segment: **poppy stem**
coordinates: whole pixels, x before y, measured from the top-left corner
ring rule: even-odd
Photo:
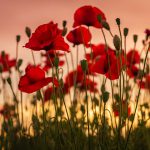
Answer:
[[[136,113],[138,105],[140,94],[141,90],[141,86],[138,91],[138,93],[136,103],[135,110],[133,115],[133,119],[131,123],[131,124],[127,138],[125,145],[125,150],[127,149],[127,144],[128,146],[129,139],[133,125]],[[144,64],[142,72],[144,72],[146,66],[146,62],[148,55],[148,53],[150,49],[150,43],[149,43],[146,53],[145,59],[144,60]],[[143,79],[143,74],[141,77],[140,83],[142,83]]]
[[[35,58],[33,50],[31,50],[32,57],[34,65],[35,67],[36,65]]]
[[[73,103],[76,99],[76,91],[77,85],[78,71],[78,54],[79,48],[78,50],[78,45],[75,47],[77,47],[76,52],[76,72],[74,74],[74,80],[73,78],[74,82],[74,90]]]
[[[65,58],[67,65],[67,72],[69,75],[69,65],[66,53],[65,54]],[[69,90],[69,96],[71,105],[72,105],[71,94],[70,89]],[[70,88],[70,81],[68,78],[68,81],[67,81],[69,85]]]
[[[71,59],[72,67],[73,71],[75,69],[74,65],[73,56],[72,52],[70,52]]]
[[[46,145],[46,119],[45,112],[44,103],[44,99],[40,90],[39,91],[40,97],[42,101],[42,105],[43,119],[44,131],[43,130],[44,134],[44,139]]]
[[[85,93],[86,95],[85,96],[86,100],[87,104],[86,102],[87,106],[86,104],[87,110],[87,118],[88,132],[88,150],[92,149],[89,147],[91,147],[90,144],[90,130],[89,117],[89,110],[88,106],[89,108],[88,99],[87,90],[86,77],[86,72],[84,72],[84,82],[85,86],[86,90],[85,88]]]
[[[55,122],[55,132],[57,129],[57,134],[58,138],[57,136],[59,143],[60,144],[60,130],[59,132],[60,128],[59,130],[58,119],[58,109],[57,96],[54,85],[55,84],[52,85],[54,97],[53,98],[54,102],[55,114],[56,117]],[[52,67],[52,71],[53,83],[54,83],[54,76],[55,78],[54,70],[54,66],[48,52],[46,52],[47,54],[48,61],[49,61]],[[60,145],[57,145],[57,142],[55,145],[59,147]]]

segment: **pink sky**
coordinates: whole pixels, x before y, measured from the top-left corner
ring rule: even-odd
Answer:
[[[16,34],[21,34],[21,39],[19,57],[23,57],[27,60],[31,59],[30,54],[28,50],[21,47],[27,42],[27,38],[24,33],[25,26],[29,26],[33,30],[39,25],[48,22],[52,20],[58,23],[61,27],[61,23],[64,19],[68,21],[68,26],[70,30],[73,23],[73,15],[75,10],[79,7],[85,5],[91,5],[96,6],[102,10],[105,14],[114,34],[118,33],[117,28],[114,19],[120,16],[122,24],[122,27],[129,27],[130,29],[129,43],[128,48],[132,48],[132,35],[136,33],[136,34],[140,35],[141,40],[144,36],[144,32],[145,28],[150,28],[150,15],[149,17],[150,11],[150,0],[23,0],[0,0],[1,3],[0,8],[0,20],[1,18],[0,27],[0,50],[5,50],[11,53],[12,56],[15,56],[15,38]],[[101,33],[94,29],[96,40],[93,39],[93,42],[99,42],[100,39],[102,43],[103,41],[99,35]],[[141,48],[141,42],[137,45]]]

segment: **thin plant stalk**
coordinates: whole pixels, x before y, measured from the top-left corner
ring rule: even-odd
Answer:
[[[138,91],[138,95],[137,96],[135,110],[133,115],[133,119],[131,123],[131,124],[127,138],[125,146],[125,150],[127,149],[127,144],[128,146],[129,139],[133,125],[136,113],[138,105],[140,94],[141,90],[141,86]],[[148,48],[146,52],[146,55],[144,60],[144,64],[142,72],[144,72],[146,66],[146,62],[148,55],[148,53],[150,48],[150,44],[149,42]],[[140,81],[140,84],[143,80],[143,74]]]

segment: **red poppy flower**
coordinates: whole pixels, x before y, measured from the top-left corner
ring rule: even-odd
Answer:
[[[91,39],[91,34],[87,28],[83,27],[81,27],[81,26],[69,32],[67,36],[67,40],[75,45],[77,45],[82,44],[87,45],[87,44]]]
[[[76,80],[76,84],[81,83],[83,80],[83,76],[84,78],[83,74],[84,76],[83,72],[82,72],[78,70],[74,70],[76,71],[72,71],[66,76],[65,81],[66,85],[67,84],[69,88],[73,86],[74,84],[75,78]]]
[[[58,86],[58,82],[55,78],[49,77],[46,78],[45,76],[45,72],[43,70],[36,66],[28,66],[25,71],[26,71],[26,74],[20,78],[19,84],[18,86],[19,90],[23,91],[21,92],[32,93],[40,89],[48,84],[48,83],[53,82],[54,85],[57,86]]]
[[[127,60],[128,66],[134,65],[135,64],[139,64],[140,62],[140,56],[137,50],[131,49],[133,50],[130,50],[127,54]]]
[[[96,45],[94,44],[90,44],[92,45],[88,45],[87,47],[92,49],[92,54],[87,54],[85,55],[87,56],[85,56],[88,61],[91,60],[91,55],[92,55],[93,60],[94,59],[97,58],[97,57],[102,55],[106,53],[106,48],[108,52],[110,52],[114,53],[114,50],[109,47],[105,47],[107,46],[104,44],[100,44]]]
[[[67,51],[67,52],[69,51],[69,47],[67,43],[65,43],[64,39],[61,34],[62,34],[62,30],[60,30],[57,26],[57,24],[55,24],[51,21],[50,23],[41,25],[38,27],[32,35],[30,39],[29,38],[29,42],[24,45],[26,46],[24,47],[29,48],[36,51],[43,50],[49,51],[50,50],[58,50]]]
[[[83,82],[84,78],[84,71],[83,73],[82,69],[80,65],[76,67],[78,68],[77,69],[73,71],[69,72],[70,73],[66,76],[65,81],[66,85],[67,84],[69,88],[73,86],[74,86],[74,82],[76,81],[76,85]]]
[[[84,83],[84,80],[82,80],[82,81],[79,85],[78,83],[78,88],[82,91],[87,90],[91,92],[98,92],[98,91],[97,87],[96,89],[97,83],[90,79],[86,79]]]
[[[131,114],[131,108],[127,102],[123,101],[122,104],[122,115],[130,116]],[[115,117],[118,117],[119,115],[119,107],[120,109],[119,104],[113,104],[113,110]],[[128,107],[128,111],[127,109]]]
[[[76,87],[80,90],[82,91],[86,89],[92,92],[96,92],[98,91],[96,87],[97,83],[92,80],[88,78],[84,79],[85,75],[84,77],[84,72],[83,72],[81,67],[80,64],[77,68],[77,70],[72,71],[66,76],[65,83],[65,90],[68,91],[69,91],[69,90],[73,85],[74,87],[74,82],[76,83]],[[88,72],[89,76],[91,72]]]
[[[139,81],[139,86],[143,89],[145,89],[150,90],[150,75],[147,75],[144,77],[144,81],[140,82]]]
[[[0,66],[1,64],[3,68],[3,72],[9,71],[10,68],[16,66],[16,60],[15,59],[11,59],[10,61],[9,56],[8,54],[4,54],[3,57],[1,53],[0,58]]]
[[[8,120],[10,117],[14,117],[15,115],[15,107],[12,105],[5,103],[3,107],[1,108],[0,109],[0,114],[3,115],[4,119]]]
[[[114,80],[119,78],[122,67],[125,65],[125,60],[123,56],[124,55],[122,55],[118,57],[115,57],[117,56],[113,53],[107,53],[109,54],[105,54],[100,57],[98,61],[94,64],[93,65],[91,68],[92,71],[98,73],[105,75],[105,76],[111,80]],[[121,60],[123,62],[120,62],[120,58]]]
[[[98,28],[102,28],[102,26],[98,21],[97,16],[100,15],[104,21],[105,20],[106,20],[104,13],[99,9],[96,7],[88,6],[85,6],[78,8],[75,13],[74,16],[74,22],[73,27],[79,26],[81,25],[92,26]]]
[[[138,76],[139,72],[139,70],[135,65],[131,65],[133,66],[127,68],[127,73],[130,78],[134,78]]]
[[[45,90],[44,95],[44,102],[45,102],[51,99],[51,97],[53,93],[53,88],[51,87],[49,87]]]
[[[54,91],[53,87],[48,87],[44,92],[44,102],[46,102],[52,98]],[[63,87],[61,87],[62,91],[64,95],[69,93],[69,89],[68,84],[64,83]],[[58,87],[55,87],[55,93],[58,97],[58,93],[57,90],[58,92]]]

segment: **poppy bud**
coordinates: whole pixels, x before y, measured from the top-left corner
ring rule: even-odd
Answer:
[[[39,100],[40,102],[41,98],[41,93],[42,92],[38,91],[36,93],[37,100]]]
[[[102,25],[105,29],[109,31],[110,30],[110,26],[109,25],[106,21],[102,21]]]
[[[108,101],[109,97],[109,92],[106,91],[102,93],[103,98],[103,102],[106,103]]]
[[[59,65],[59,58],[57,57],[55,57],[54,61],[54,65],[57,69]]]
[[[0,73],[2,73],[3,69],[3,67],[0,63]]]
[[[16,41],[17,43],[20,42],[21,36],[19,35],[16,36]]]
[[[136,35],[133,35],[134,44],[135,43],[136,43],[138,39],[138,35],[134,34]]]
[[[126,37],[128,34],[129,29],[128,28],[124,28],[124,36]]]
[[[88,65],[86,60],[82,60],[80,61],[81,65],[83,71],[86,72],[88,68]]]
[[[99,106],[99,102],[98,98],[94,97],[93,100],[94,104],[97,106]]]
[[[102,24],[102,19],[101,15],[98,15],[97,18],[100,24],[101,22]]]
[[[120,25],[120,18],[116,18],[116,22],[119,27]]]
[[[62,36],[65,36],[67,33],[67,28],[65,26],[64,29],[62,31]]]
[[[85,114],[85,106],[83,105],[81,105],[80,109],[83,114]]]
[[[17,68],[19,69],[22,64],[23,60],[21,59],[19,59],[17,63]]]
[[[117,103],[118,102],[120,101],[120,97],[119,94],[114,94],[114,97]]]
[[[134,114],[132,114],[129,116],[129,120],[132,121],[134,120]]]
[[[101,89],[102,94],[105,90],[105,84],[102,84]]]
[[[28,27],[26,27],[25,30],[25,32],[28,38],[30,38],[31,34],[31,29]]]
[[[7,79],[8,84],[11,85],[12,83],[11,78],[9,76]]]
[[[6,57],[5,56],[5,51],[2,51],[1,54],[2,58]]]
[[[114,47],[115,45],[116,50],[120,50],[120,46],[121,42],[119,36],[117,35],[115,35],[113,39]]]
[[[67,23],[67,21],[65,19],[62,24],[64,28],[66,27]]]

